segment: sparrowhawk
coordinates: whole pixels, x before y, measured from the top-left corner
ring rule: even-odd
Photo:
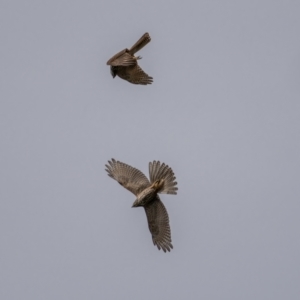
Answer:
[[[177,194],[177,184],[175,175],[171,168],[167,165],[158,161],[149,162],[149,168],[150,182],[147,178],[141,171],[126,164],[113,159],[105,166],[109,176],[117,181],[125,188],[132,192],[137,197],[132,206],[133,207],[143,206],[145,210],[148,222],[149,229],[152,235],[153,244],[157,246],[160,251],[161,248],[164,252],[169,251],[173,248],[171,238],[171,233],[168,214],[166,209],[159,197],[158,193],[163,194]]]
[[[130,82],[130,83],[144,85],[150,84],[153,82],[153,78],[149,76],[140,68],[137,62],[142,57],[133,55],[141,49],[151,41],[150,34],[146,33],[129,49],[125,49],[121,51],[108,60],[107,65],[110,65],[111,74],[114,78],[117,74],[121,78]]]

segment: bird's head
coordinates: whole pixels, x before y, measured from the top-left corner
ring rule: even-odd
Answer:
[[[117,74],[117,67],[115,66],[111,66],[110,69],[111,74],[114,79]]]

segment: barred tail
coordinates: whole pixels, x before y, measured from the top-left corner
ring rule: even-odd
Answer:
[[[177,189],[176,184],[177,186],[176,178],[173,171],[172,170],[169,166],[163,163],[161,165],[159,161],[154,161],[151,163],[150,161],[149,166],[149,170],[150,182],[153,183],[158,180],[163,180],[163,185],[161,189],[160,188],[159,193],[172,194],[177,194],[178,187]]]
[[[129,49],[129,53],[132,55],[139,51],[140,50],[151,41],[150,35],[147,33],[146,33]]]

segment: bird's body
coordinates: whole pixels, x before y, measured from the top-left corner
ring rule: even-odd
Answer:
[[[169,251],[173,248],[171,241],[171,233],[168,214],[157,193],[177,194],[177,186],[176,178],[171,168],[163,163],[157,162],[149,163],[150,182],[142,172],[124,163],[112,159],[106,167],[109,176],[116,180],[124,187],[136,195],[136,199],[131,207],[136,207],[143,206],[145,210],[148,222],[149,229],[152,235],[153,243],[160,249],[162,248],[164,252]]]
[[[163,185],[163,180],[159,181],[157,181],[137,195],[137,198],[133,204],[132,207],[144,206],[156,199],[156,197],[159,192],[159,191]]]
[[[150,34],[146,33],[129,49],[125,49],[116,54],[110,59],[108,60],[107,65],[111,65],[111,73],[114,79],[116,75],[125,80],[129,81],[130,83],[137,84],[145,85],[153,83],[153,78],[149,76],[140,68],[137,62],[142,57],[138,56],[134,56],[134,54],[144,47],[147,44],[151,41]]]
[[[151,186],[143,190],[139,195],[138,193],[137,198],[134,202],[132,206],[133,207],[145,206],[146,205],[155,199],[155,198],[157,194],[156,190]]]

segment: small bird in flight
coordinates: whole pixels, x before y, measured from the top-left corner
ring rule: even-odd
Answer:
[[[159,197],[158,193],[165,194],[177,194],[177,186],[176,178],[171,168],[167,165],[158,161],[149,162],[149,168],[150,182],[147,178],[141,171],[126,164],[113,159],[105,166],[109,176],[117,181],[125,188],[136,195],[136,199],[131,207],[136,207],[143,206],[145,210],[148,222],[148,226],[152,236],[153,244],[157,246],[160,251],[161,248],[164,252],[168,251],[170,252],[173,247],[171,237],[171,233],[168,214],[166,209]]]
[[[151,41],[150,34],[146,33],[128,50],[127,48],[121,51],[108,60],[107,65],[110,65],[110,69],[113,79],[117,74],[121,78],[130,82],[130,83],[144,85],[150,84],[153,82],[153,78],[149,76],[140,68],[137,62],[142,57],[133,55],[141,49]]]

